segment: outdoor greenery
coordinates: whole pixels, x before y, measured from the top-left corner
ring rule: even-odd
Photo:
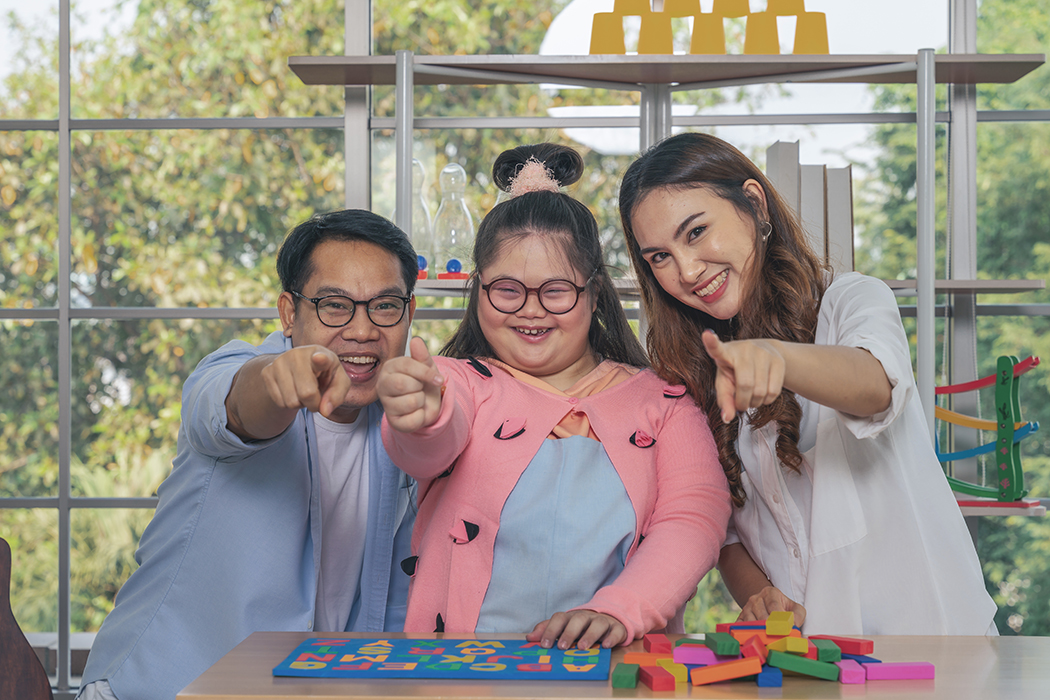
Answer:
[[[340,129],[136,129],[74,131],[72,150],[72,302],[75,307],[273,307],[279,287],[273,259],[287,230],[316,211],[343,206],[343,139]],[[304,86],[287,67],[288,55],[343,53],[343,6],[338,0],[139,0],[131,30],[74,42],[73,111],[77,119],[342,115],[342,89]],[[273,320],[99,319],[72,323],[72,490],[74,496],[149,496],[169,471],[177,437],[182,382],[201,358],[231,338],[257,341],[276,327]],[[979,125],[979,240],[982,277],[1050,277],[1049,129],[1046,124]],[[58,138],[44,130],[0,132],[0,308],[34,308],[58,305]],[[58,487],[58,328],[54,321],[0,321],[0,497],[56,496]],[[376,0],[373,5],[374,54],[390,54],[405,47],[424,54],[536,53],[549,23],[565,2],[556,0],[541,11],[523,0],[478,0],[469,4],[459,0]],[[857,206],[859,270],[884,277],[914,276],[914,126],[885,126],[872,130],[879,157],[853,169],[868,195]],[[980,552],[991,589],[1000,605],[1000,630],[1050,635],[1050,523],[986,519],[981,526]],[[77,509],[72,514],[72,630],[97,630],[121,584],[135,568],[134,548],[152,512],[132,509]],[[57,517],[52,509],[0,509],[0,532],[14,548],[13,607],[24,630],[45,632],[57,626]],[[416,156],[425,164],[431,213],[438,207],[437,174],[449,161],[462,164],[471,178],[467,201],[477,219],[496,202],[488,174],[495,156],[509,146],[543,140],[570,141],[558,131],[463,129],[416,133]],[[534,86],[416,88],[416,114],[428,116],[541,115],[554,106],[636,102],[638,94],[591,90],[546,91]],[[57,39],[48,27],[15,26],[23,41],[13,70],[0,85],[0,118],[43,119],[57,116]],[[980,21],[981,52],[1042,52],[1050,46],[1048,10],[1040,0],[983,0]],[[620,177],[631,157],[605,156],[582,147],[588,171],[571,193],[587,203],[598,219],[610,264],[628,270],[615,204]],[[981,323],[982,374],[989,373],[997,353],[1050,355],[1045,319],[991,317]],[[1044,70],[1018,84],[980,93],[984,109],[1048,109],[1050,82]],[[712,571],[687,609],[687,628],[700,632],[735,616],[735,607]],[[393,143],[390,133],[373,136],[374,210],[389,216],[393,209]],[[1040,433],[1023,443],[1032,494],[1050,496],[1050,441]],[[1050,425],[1049,375],[1040,367],[1021,384],[1024,412]],[[913,105],[914,89],[878,88],[879,108]],[[426,321],[417,327],[435,350],[454,323]],[[676,96],[708,106],[737,97],[731,92],[708,91]],[[379,87],[371,98],[376,115],[393,115],[393,92]]]

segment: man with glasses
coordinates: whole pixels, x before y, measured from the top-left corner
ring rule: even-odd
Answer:
[[[257,346],[235,340],[205,358],[185,381],[182,422],[172,473],[158,489],[160,503],[136,553],[141,567],[127,580],[92,646],[80,697],[126,700],[170,699],[254,630],[401,631],[404,622],[408,577],[399,566],[407,556],[415,512],[415,485],[389,461],[380,441],[376,379],[381,363],[404,353],[413,316],[417,258],[405,234],[387,220],[365,211],[347,210],[315,216],[292,230],[278,254],[277,267],[283,289],[277,302],[282,329]]]

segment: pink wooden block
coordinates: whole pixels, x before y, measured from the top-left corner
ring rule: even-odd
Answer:
[[[692,665],[709,665],[718,663],[720,659],[716,656],[712,650],[705,646],[694,645],[690,644],[683,644],[674,648],[673,653],[673,662]]]
[[[883,663],[868,663],[862,664],[866,671],[867,680],[933,679],[935,675],[935,668],[933,664],[928,662],[887,662]]]
[[[854,660],[850,659],[833,663],[840,668],[839,682],[843,684],[863,684],[866,680],[866,671],[859,663]]]

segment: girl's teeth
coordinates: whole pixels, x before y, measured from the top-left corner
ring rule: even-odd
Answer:
[[[517,329],[519,333],[535,336],[540,335],[546,332],[546,329]]]
[[[710,294],[720,287],[725,280],[728,274],[728,270],[724,270],[719,276],[703,289],[699,291],[699,295],[702,297]]]

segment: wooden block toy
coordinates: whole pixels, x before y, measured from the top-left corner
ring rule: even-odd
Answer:
[[[673,645],[666,635],[662,634],[645,634],[643,637],[643,647],[646,652],[671,654],[673,650]]]
[[[717,623],[715,631],[719,633],[729,633],[734,623]]]
[[[839,682],[843,684],[863,684],[866,680],[866,671],[860,664],[853,660],[849,659],[835,662],[833,663],[840,669]]]
[[[742,622],[730,623],[730,629],[739,629],[743,630],[750,629],[766,630],[766,623],[763,621],[751,621],[749,622]]]
[[[765,664],[767,655],[766,647],[758,640],[757,635],[741,644],[741,652],[744,657],[758,657],[762,663]]]
[[[657,666],[660,659],[668,659],[672,658],[672,654],[668,653],[664,654],[660,654],[649,652],[625,652],[623,660],[625,663],[636,664],[640,666]]]
[[[752,657],[729,661],[709,666],[693,668],[690,673],[691,684],[695,686],[761,674],[763,664],[756,658]]]
[[[809,659],[793,654],[775,651],[770,651],[767,660],[768,665],[784,670],[833,681],[838,681],[840,669],[833,664]]]
[[[817,659],[821,661],[832,662],[837,662],[842,660],[842,654],[840,649],[835,643],[830,640],[822,639],[810,639],[811,645],[817,649]]]
[[[877,658],[865,655],[851,654],[844,652],[841,655],[843,660],[854,660],[861,664],[866,663],[881,663],[881,660],[877,659]]]
[[[738,655],[740,651],[739,642],[730,635],[723,633],[716,633],[707,633],[705,636],[705,645],[712,650],[716,654],[721,656]]]
[[[886,662],[884,663],[877,663],[861,664],[865,671],[867,680],[897,680],[930,679],[935,678],[935,668],[932,663],[924,662]]]
[[[807,653],[809,647],[809,641],[801,638],[784,636],[766,645],[766,650],[771,651],[785,652],[802,655]]]
[[[783,674],[779,668],[764,665],[761,672],[756,677],[756,684],[760,687],[782,687],[783,683]]]
[[[811,640],[806,639],[807,647],[807,651],[801,656],[814,660],[821,660],[818,658],[819,654],[818,649]],[[839,652],[839,658],[834,660],[841,660],[841,652]],[[825,661],[831,662],[829,659]]]
[[[765,622],[765,629],[767,634],[771,636],[788,636],[794,626],[794,613],[785,611],[775,611],[770,613]]]
[[[662,659],[657,663],[672,675],[677,683],[685,683],[689,681],[689,672],[685,665],[668,659]]]
[[[720,660],[712,650],[705,646],[701,646],[690,644],[677,646],[673,652],[673,661],[680,664],[699,665],[708,665],[719,663]]]
[[[704,646],[704,640],[701,638],[695,638],[686,636],[678,639],[674,641],[674,646],[687,645],[695,645]]]
[[[842,653],[862,655],[872,653],[874,646],[873,641],[869,640],[855,638],[826,635],[812,635],[808,638],[815,640],[820,639],[832,640],[840,649]]]
[[[640,668],[637,664],[621,663],[616,664],[611,675],[612,688],[636,688]]]
[[[647,687],[654,691],[675,690],[676,682],[674,676],[665,669],[659,666],[641,666],[639,669],[639,680]]]

